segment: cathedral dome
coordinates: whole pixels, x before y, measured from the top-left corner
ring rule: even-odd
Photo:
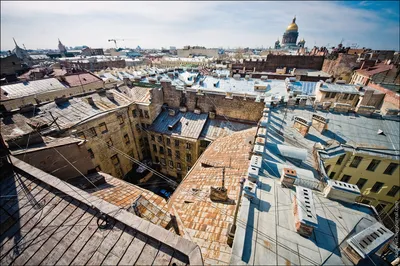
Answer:
[[[296,32],[298,31],[298,27],[296,23],[295,24],[296,18],[297,17],[294,17],[292,23],[287,27],[286,31],[296,31]]]

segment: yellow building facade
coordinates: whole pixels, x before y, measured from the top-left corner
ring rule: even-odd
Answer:
[[[326,170],[327,175],[332,179],[338,180],[358,185],[363,195],[357,200],[362,203],[374,206],[380,215],[393,212],[394,202],[399,201],[400,193],[400,173],[399,160],[394,159],[389,156],[380,156],[380,154],[369,152],[358,152],[346,151],[345,154],[325,160]]]

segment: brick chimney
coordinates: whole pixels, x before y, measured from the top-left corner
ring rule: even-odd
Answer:
[[[297,129],[302,136],[304,137],[308,134],[310,126],[311,126],[311,122],[310,122],[304,118],[298,116],[294,118],[294,122],[293,127]]]
[[[317,131],[321,133],[328,129],[328,125],[329,119],[326,118],[322,116],[317,114],[313,114],[312,117],[312,127],[314,127]]]

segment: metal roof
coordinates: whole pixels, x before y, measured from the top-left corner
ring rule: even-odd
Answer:
[[[201,133],[201,137],[202,137],[208,140],[214,140],[218,138],[218,137],[222,137],[230,135],[235,132],[255,127],[255,125],[246,124],[218,119],[208,119]]]
[[[359,91],[357,90],[355,85],[343,84],[324,83],[321,83],[321,87],[318,89],[325,92],[349,93],[347,94],[359,94]],[[317,86],[318,88],[318,85]]]
[[[190,112],[185,113],[179,112],[173,116],[169,115],[168,111],[165,110],[159,114],[159,115],[148,130],[160,133],[170,135],[195,139],[198,139],[202,131],[207,119],[208,114],[197,114]],[[176,123],[172,130],[168,130],[168,126],[175,123]]]
[[[66,89],[67,87],[61,83],[58,79],[54,78],[50,78],[46,79],[32,81],[28,81],[9,85],[1,85],[2,95],[2,99],[5,95],[8,98],[17,98],[32,95],[38,94],[51,91]]]

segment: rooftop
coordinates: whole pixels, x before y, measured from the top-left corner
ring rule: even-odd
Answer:
[[[213,141],[218,138],[228,136],[234,133],[235,132],[245,130],[247,129],[256,127],[256,124],[248,124],[231,121],[228,121],[224,119],[211,119],[209,118],[206,123],[201,133],[201,137],[207,140]]]
[[[1,91],[1,100],[17,98],[35,94],[38,94],[51,91],[66,89],[67,87],[60,82],[60,81],[55,78],[47,78],[49,79],[44,79],[31,81],[27,81],[19,83],[7,85],[3,85],[0,87]]]
[[[240,132],[236,132],[229,136],[220,138],[211,143],[173,194],[168,203],[169,209],[171,213],[176,215],[178,219],[179,228],[182,228],[183,236],[199,245],[201,249],[205,263],[213,265],[220,264],[229,264],[231,248],[227,244],[227,236],[228,224],[232,222],[239,189],[239,179],[246,174],[248,166],[248,156],[251,147],[245,139],[252,138],[255,134],[256,130],[252,128]],[[222,166],[226,166],[225,179],[225,186],[228,192],[229,202],[215,202],[211,201],[209,195],[211,186],[217,187],[221,186],[222,178]],[[202,163],[212,164],[218,167],[203,167]]]
[[[255,190],[256,198],[251,202],[243,196],[235,235],[230,264],[235,265],[317,265],[353,265],[343,253],[339,245],[350,236],[370,226],[376,222],[372,209],[361,204],[350,204],[342,203],[325,198],[320,192],[312,191],[316,213],[317,226],[309,239],[302,236],[296,232],[293,211],[293,202],[296,192],[287,188],[282,188],[278,178],[263,174],[259,176],[259,184]],[[373,265],[375,264],[365,261],[365,265]]]
[[[178,111],[174,116],[169,115],[168,110],[163,110],[149,128],[149,130],[160,133],[178,137],[189,138],[194,139],[198,139],[207,120],[208,114],[197,114],[190,112],[183,113]],[[169,129],[171,125],[172,126],[172,130]]]
[[[311,169],[313,164],[311,151],[316,142],[326,145],[330,141],[335,140],[342,144],[357,147],[359,152],[372,152],[380,154],[380,156],[387,156],[395,158],[400,158],[400,132],[399,121],[384,119],[377,117],[368,117],[355,114],[349,114],[310,110],[297,108],[292,110],[288,108],[286,113],[285,108],[271,109],[270,121],[268,135],[269,137],[268,142],[279,144],[287,144],[308,150],[309,166]],[[321,134],[311,126],[308,134],[305,138],[293,127],[294,117],[299,116],[312,122],[312,114],[317,114],[329,119],[327,130]],[[385,134],[378,134],[378,130],[382,130]],[[381,149],[387,149],[385,152]],[[362,133],[359,132],[362,128]]]
[[[43,264],[95,264],[120,265],[135,264],[143,265],[154,264],[202,264],[201,255],[197,246],[189,241],[117,207],[66,183],[57,178],[12,157],[15,173],[10,172],[5,173],[1,181],[1,195],[6,195],[10,197],[2,197],[1,202],[2,211],[1,220],[2,228],[0,238],[2,249],[2,254],[0,261],[2,265]]]
[[[357,90],[355,85],[345,84],[341,84],[327,83],[323,82],[319,88],[319,90],[326,92],[333,92],[344,93],[355,94],[359,94],[359,91]]]
[[[356,70],[357,73],[370,77],[376,74],[377,74],[390,70],[395,66],[391,65],[388,65],[384,63],[381,63],[375,66],[362,69]]]
[[[90,73],[81,73],[83,74],[79,74],[67,75],[63,77],[63,78],[67,84],[71,87],[73,87],[85,85],[92,83],[102,81],[98,77]]]

